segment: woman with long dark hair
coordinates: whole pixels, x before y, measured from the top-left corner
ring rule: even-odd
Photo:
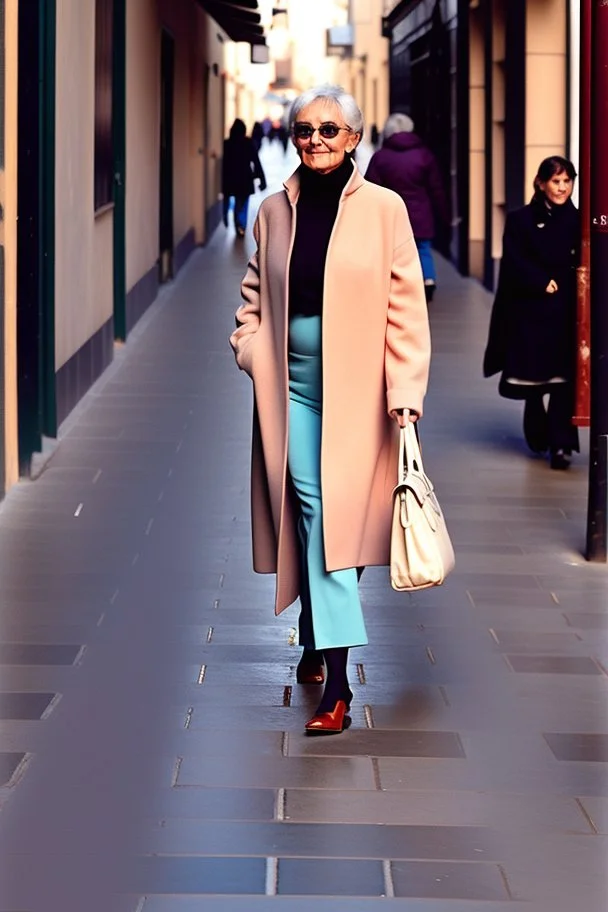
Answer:
[[[549,451],[551,468],[561,470],[569,468],[572,451],[579,449],[577,429],[572,425],[576,355],[576,268],[579,262],[580,240],[579,214],[571,199],[576,173],[572,162],[556,154],[542,161],[534,181],[534,196],[529,204],[507,216],[503,240],[503,254],[484,362],[485,377],[501,372],[499,393],[506,398],[524,400],[524,435],[529,446],[536,454]]]

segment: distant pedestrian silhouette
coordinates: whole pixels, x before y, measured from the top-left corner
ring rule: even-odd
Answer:
[[[257,152],[259,153],[262,143],[264,136],[264,131],[261,123],[256,121],[253,126],[252,131],[251,137]]]
[[[245,122],[236,118],[231,128],[229,137],[224,143],[222,170],[223,215],[224,223],[228,227],[228,216],[233,198],[234,202],[234,217],[237,236],[244,237],[247,224],[249,198],[255,191],[254,179],[259,180],[261,191],[266,190],[266,180],[253,139],[247,137]]]

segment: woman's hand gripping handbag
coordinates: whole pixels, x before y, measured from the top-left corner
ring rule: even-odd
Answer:
[[[443,515],[431,482],[424,470],[415,424],[410,421],[406,427],[400,429],[398,483],[393,492],[393,513],[390,549],[390,579],[392,588],[399,591],[409,591],[441,585],[455,564],[454,551]]]

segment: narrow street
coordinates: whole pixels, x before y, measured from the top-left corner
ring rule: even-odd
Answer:
[[[444,587],[408,597],[391,591],[386,568],[367,569],[361,584],[371,645],[352,654],[353,725],[343,736],[306,739],[302,726],[318,702],[318,692],[294,682],[300,650],[293,643],[296,606],[275,620],[272,609],[273,580],[251,571],[248,489],[251,391],[227,344],[251,240],[239,241],[221,225],[208,247],[195,251],[175,283],[167,284],[108,370],[69,419],[59,445],[36,481],[14,486],[0,509],[0,912],[358,912],[502,912],[520,901],[528,912],[605,912],[608,860],[608,570],[583,560],[588,447],[567,473],[551,472],[545,460],[528,455],[521,433],[521,405],[499,400],[495,382],[480,375],[491,300],[485,289],[441,261],[438,296],[431,306],[434,360],[422,431],[427,467],[445,511],[457,552],[457,568]],[[291,163],[277,146],[264,151],[270,190],[277,190]]]

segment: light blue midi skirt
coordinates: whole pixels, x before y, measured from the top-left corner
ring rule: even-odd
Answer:
[[[364,645],[368,642],[359,594],[356,568],[351,568],[327,573],[325,564],[320,462],[321,446],[322,384],[321,317],[293,316],[289,323],[289,420],[288,467],[300,507],[298,530],[301,547],[301,591],[300,644],[309,649],[323,649]]]

